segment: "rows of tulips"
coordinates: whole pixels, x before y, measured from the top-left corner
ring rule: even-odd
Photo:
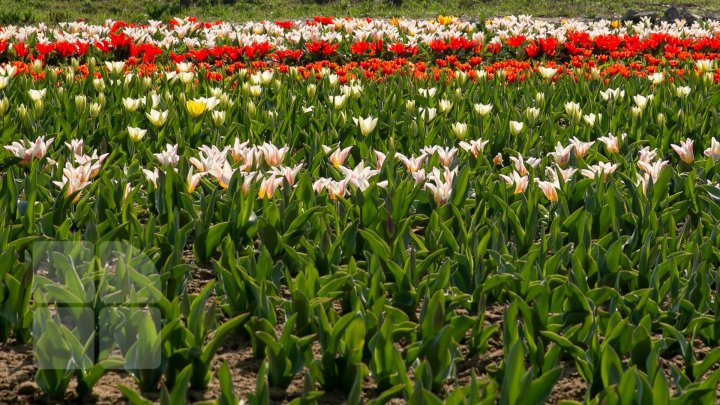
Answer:
[[[533,19],[527,16],[491,19],[475,22],[452,17],[439,16],[436,20],[347,18],[316,17],[305,21],[269,21],[234,24],[217,21],[212,23],[200,22],[193,18],[173,19],[167,22],[151,21],[146,24],[133,24],[120,21],[108,21],[102,25],[93,25],[82,22],[66,23],[54,28],[44,25],[3,27],[0,31],[0,60],[59,62],[94,57],[106,60],[126,59],[132,63],[161,61],[226,62],[270,61],[295,65],[319,60],[354,61],[376,58],[391,60],[398,58],[429,62],[448,56],[478,62],[482,60],[502,61],[507,59],[564,61],[573,56],[600,56],[617,60],[640,59],[649,56],[715,59],[720,48],[720,22],[706,21],[687,24],[683,21],[655,25],[646,20],[636,23],[605,20],[590,22],[571,20],[556,24]]]
[[[610,74],[616,62],[597,58],[559,64],[522,62],[466,67],[454,65],[428,68],[428,75],[406,65],[386,71],[361,64],[345,66],[328,61],[292,68],[259,63],[235,67],[169,60],[138,64],[90,58],[56,65],[48,61],[7,63],[0,70],[0,279],[0,340],[30,344],[40,364],[34,381],[48,398],[85,397],[108,369],[125,369],[135,384],[118,388],[132,403],[145,404],[159,391],[161,404],[186,402],[187,390],[220,386],[218,403],[269,403],[271,396],[299,403],[317,403],[327,391],[340,391],[348,403],[384,403],[395,397],[413,403],[542,403],[563,398],[560,379],[576,374],[584,388],[576,399],[591,403],[715,403],[720,375],[720,276],[720,169],[718,62],[711,57],[688,58],[658,54],[659,64],[622,65],[638,74]],[[48,311],[47,300],[75,297],[93,310],[108,310],[108,297],[126,296],[152,303],[130,314],[110,308],[117,342],[113,350],[91,351],[99,330],[83,328],[84,311]],[[108,263],[90,248],[62,250],[59,266],[69,277],[55,281],[34,273],[34,264],[49,241],[80,241],[98,246],[121,242],[132,246],[132,257]],[[295,25],[325,33],[373,27],[417,27],[430,36],[473,25],[443,16],[434,22],[330,19]],[[221,29],[226,25],[178,21],[137,26],[69,24],[61,28],[79,35],[108,35],[119,30],[170,30],[173,38]],[[712,21],[700,26],[567,22],[597,35],[605,29],[651,36],[654,29],[688,37],[718,28]],[[572,36],[577,30],[514,18],[487,21],[494,33],[533,36],[554,28]],[[259,369],[241,369],[218,360],[217,351],[234,335],[259,359]],[[233,373],[257,375],[253,392],[234,390]],[[213,278],[197,292],[198,265],[212,270]],[[106,280],[115,277],[129,283],[116,291]],[[488,311],[500,309],[502,322],[488,322]],[[25,29],[29,38],[52,30],[42,27]],[[3,34],[15,39],[23,29],[6,29]],[[301,392],[288,390],[301,379]]]

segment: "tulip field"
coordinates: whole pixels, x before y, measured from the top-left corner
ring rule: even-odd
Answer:
[[[441,15],[433,19],[312,18],[307,20],[236,23],[179,18],[167,21],[45,24],[0,27],[0,338],[0,403],[72,402],[79,403],[503,404],[583,403],[592,404],[717,404],[720,390],[720,22],[543,21],[524,16],[473,21]]]

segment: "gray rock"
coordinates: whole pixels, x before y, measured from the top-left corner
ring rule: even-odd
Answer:
[[[685,20],[689,24],[694,23],[697,19],[697,17],[685,8],[679,9],[672,4],[665,12],[662,18],[663,21],[672,22],[679,20]]]
[[[657,20],[657,14],[650,12],[639,12],[630,8],[620,19],[622,21],[632,21],[633,23],[637,23],[641,21],[641,19],[648,17],[653,23]]]

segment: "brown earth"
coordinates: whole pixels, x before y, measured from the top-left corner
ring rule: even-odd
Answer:
[[[47,399],[40,391],[34,381],[35,371],[31,346],[18,343],[11,339],[7,344],[0,344],[0,404],[23,404],[48,403]],[[212,369],[213,377],[208,388],[202,391],[189,390],[188,401],[193,402],[213,400],[219,396],[220,388],[214,372],[226,361],[230,368],[236,394],[242,399],[254,392],[260,361],[255,358],[249,341],[241,336],[232,336],[221,348],[213,360]],[[501,327],[489,340],[487,351],[480,355],[470,356],[468,347],[461,342],[459,349],[464,358],[457,365],[457,384],[467,384],[472,373],[481,378],[492,374],[501,366],[504,355],[502,338],[502,323],[506,305],[493,304],[486,310],[485,321],[486,326],[497,325]],[[102,377],[94,387],[91,395],[79,401],[74,391],[75,382],[71,382],[65,402],[88,404],[123,404],[128,402],[116,386],[122,384],[137,389],[134,378],[121,370],[109,372]],[[586,383],[580,376],[572,362],[560,360],[563,371],[550,396],[548,403],[557,403],[564,400],[582,401],[586,390]],[[273,403],[284,404],[303,394],[304,370],[295,377],[286,391],[270,391]],[[186,286],[188,292],[197,294],[214,276],[212,268],[192,263],[195,268],[192,279]],[[341,391],[326,392],[320,403],[327,404],[342,404],[347,400]],[[366,400],[377,396],[376,385],[371,377],[364,382],[362,398]],[[674,364],[682,369],[684,365],[681,355],[674,355],[663,361],[666,373],[670,378],[669,365]],[[696,343],[696,352],[701,359],[710,349]],[[315,356],[320,357],[320,349],[317,342],[312,349]],[[280,286],[280,295],[288,295],[287,288]],[[405,403],[402,399],[396,398],[389,403],[396,404]],[[339,304],[334,302],[333,309],[341,311]],[[277,333],[282,333],[283,326],[278,324]],[[147,396],[157,402],[157,394]],[[279,311],[277,319],[283,319],[283,314]],[[404,345],[399,343],[397,348],[404,350]],[[672,379],[668,378],[673,389]],[[321,387],[312,387],[317,391]],[[448,391],[453,389],[449,384]]]

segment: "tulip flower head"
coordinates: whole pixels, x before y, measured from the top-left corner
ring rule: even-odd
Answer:
[[[449,112],[452,108],[454,104],[450,101],[446,99],[442,99],[439,103],[439,110],[441,113],[445,113]]]
[[[483,153],[484,147],[490,142],[487,140],[479,139],[477,140],[472,140],[468,142],[463,141],[459,143],[460,148],[470,153],[476,158]]]
[[[126,128],[128,129],[128,133],[130,140],[134,143],[140,142],[144,137],[147,132],[147,130],[135,127],[129,126]]]
[[[564,147],[558,142],[555,147],[555,151],[548,154],[548,155],[553,157],[554,162],[559,166],[564,167],[568,164],[570,157],[571,152],[574,148],[573,144],[567,145],[569,146]]]
[[[603,100],[608,101],[617,100],[615,99],[623,98],[625,95],[625,91],[621,89],[618,88],[614,89],[609,88],[604,91],[600,91],[600,94],[603,99]]]
[[[474,109],[476,113],[482,117],[484,117],[489,114],[492,110],[494,105],[490,104],[485,104],[479,103],[481,104],[474,104]]]
[[[658,178],[663,169],[670,163],[666,160],[661,161],[659,160],[652,163],[646,162],[641,160],[637,162],[639,169],[641,169],[648,175],[652,178],[654,182],[657,181]]]
[[[283,177],[277,177],[273,173],[270,177],[262,179],[258,193],[258,198],[263,199],[270,199],[274,194],[276,190],[283,182]]]
[[[567,114],[572,122],[579,122],[582,117],[582,110],[579,104],[575,102],[566,102],[564,105]]]
[[[451,126],[452,131],[457,138],[462,140],[463,139],[464,139],[467,133],[468,128],[467,124],[459,122],[454,122]]]
[[[375,176],[379,173],[379,170],[374,170],[367,166],[361,161],[354,169],[350,169],[343,166],[338,167],[345,176],[345,181],[362,191],[365,191],[369,186],[369,179]]]
[[[554,182],[544,181],[540,181],[536,178],[535,181],[538,186],[542,191],[546,198],[551,202],[557,202],[559,198],[557,191],[559,189],[559,185]]]
[[[543,78],[547,80],[549,80],[553,78],[557,72],[556,68],[540,66],[542,67],[538,67],[538,72],[541,76]]]
[[[572,137],[569,141],[573,147],[576,157],[581,159],[586,155],[589,149],[594,143],[594,141],[590,142],[585,142],[581,141],[576,137]]]
[[[687,164],[692,164],[694,160],[693,149],[693,140],[687,138],[685,142],[681,141],[680,144],[681,145],[671,144],[671,146],[676,153],[677,153],[681,160]]]
[[[643,147],[639,152],[639,161],[649,162],[648,163],[657,157],[657,151],[656,149],[650,150],[650,148],[648,147]]]
[[[275,145],[268,143],[264,143],[261,147],[262,152],[265,162],[268,166],[273,167],[280,165],[283,161],[287,152],[289,151],[289,147],[285,146],[278,149]]]
[[[459,150],[456,148],[443,147],[436,145],[423,148],[423,152],[429,156],[430,156],[436,153],[439,159],[439,162],[442,166],[447,167],[451,165],[455,155]]]
[[[157,182],[159,178],[159,171],[156,167],[153,172],[147,169],[142,169],[144,173],[146,176],[147,181],[148,181],[153,184],[154,187],[157,188]]]
[[[452,194],[452,188],[454,177],[457,172],[457,169],[451,170],[446,167],[442,173],[438,168],[434,168],[432,172],[427,176],[428,181],[424,186],[432,193],[434,200],[437,205],[443,205],[448,202]]]
[[[153,109],[148,113],[146,113],[146,116],[150,122],[152,124],[156,127],[160,128],[166,123],[168,116],[169,111],[160,111]]]
[[[405,166],[407,172],[412,173],[417,171],[421,169],[423,163],[428,154],[424,153],[417,157],[414,156],[408,157],[396,151],[396,158],[400,160]]]
[[[520,154],[516,157],[511,156],[510,159],[513,163],[516,171],[522,176],[528,175],[528,171],[525,165],[525,159]],[[538,166],[541,160],[532,157],[527,160],[527,162],[530,166],[534,168]]]
[[[153,154],[161,165],[166,166],[175,167],[179,161],[179,157],[177,153],[178,151],[178,145],[173,145],[167,144],[164,152],[158,153]]]
[[[91,166],[87,164],[74,167],[68,161],[63,171],[63,177],[61,181],[53,181],[53,183],[61,189],[65,188],[66,192],[66,196],[69,196],[76,192],[81,190],[91,184],[90,179],[90,174]],[[80,194],[78,194],[73,200],[73,202],[77,202],[79,200]]]
[[[437,109],[433,108],[425,108],[421,107],[417,109],[419,110],[420,116],[425,122],[430,122],[435,118],[437,113]]]
[[[338,168],[343,165],[349,153],[352,149],[352,146],[349,146],[343,149],[338,148],[333,151],[328,158],[334,167]],[[330,147],[323,145],[323,149],[327,155],[333,150]]]
[[[54,139],[44,140],[44,136],[39,136],[33,144],[26,141],[21,142],[15,141],[9,146],[5,146],[4,148],[17,157],[21,158],[23,164],[28,164],[33,158],[40,159],[47,154],[49,146],[53,143]]]
[[[500,177],[509,185],[514,186],[513,194],[522,194],[525,190],[529,182],[529,179],[527,175],[522,175],[516,171],[513,171],[509,176],[500,174]]]
[[[380,170],[382,167],[386,158],[386,154],[383,153],[377,150],[374,150],[375,159],[376,163],[375,165],[377,170]]]
[[[603,143],[606,150],[609,154],[614,154],[619,152],[619,138],[609,133],[608,136],[602,136],[597,139]],[[620,136],[624,139],[627,134],[623,134]]]
[[[692,89],[688,86],[679,86],[675,87],[675,93],[677,97],[681,98],[685,98],[690,94],[691,90]]]
[[[273,167],[271,173],[281,179],[284,178],[287,180],[289,186],[294,186],[295,184],[296,178],[299,173],[303,167],[302,163],[292,167],[285,166]]]
[[[378,122],[378,118],[373,118],[371,115],[366,118],[358,117],[353,117],[353,121],[359,128],[362,135],[365,136],[369,135],[373,131],[376,126]]]
[[[204,174],[203,172],[197,173],[193,173],[193,168],[191,167],[188,173],[187,178],[187,189],[188,193],[193,193],[194,191],[197,187],[201,179]]]
[[[608,176],[614,172],[619,166],[616,164],[612,164],[605,162],[601,162],[595,165],[590,165],[585,169],[581,169],[581,174],[588,178],[592,179],[602,175],[603,180],[607,180]]]
[[[495,157],[494,157],[492,161],[497,166],[503,166],[503,157],[501,153],[499,151]]]
[[[519,134],[524,128],[524,122],[512,121],[512,119],[509,123],[510,133],[515,136]]]
[[[718,142],[714,136],[711,140],[711,146],[707,149],[704,152],[705,155],[712,158],[715,163],[717,163],[720,159],[720,142]]]
[[[206,105],[203,101],[195,100],[186,100],[186,106],[188,113],[192,118],[196,118],[203,114],[206,109]]]

